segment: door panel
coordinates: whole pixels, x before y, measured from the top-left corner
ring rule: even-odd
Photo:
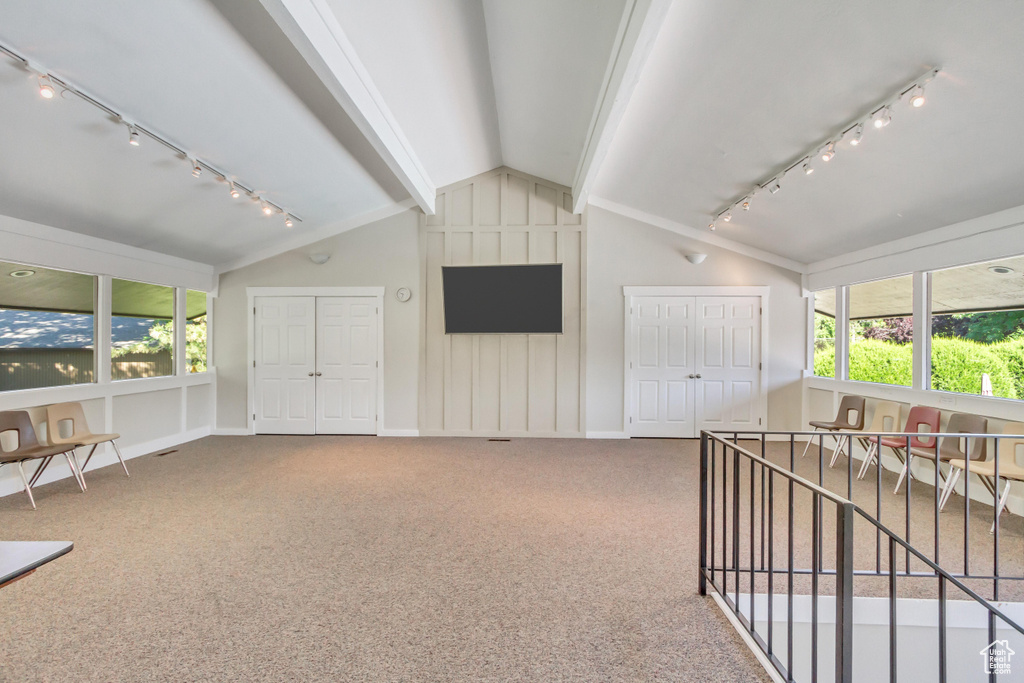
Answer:
[[[630,331],[632,342],[629,433],[633,436],[693,438],[703,429],[761,429],[760,418],[760,297],[635,297],[630,317]]]
[[[375,434],[377,430],[377,318],[376,299],[372,297],[317,297],[317,323],[316,432],[323,434]]]
[[[633,350],[630,396],[632,408],[629,432],[632,436],[677,437],[694,437],[693,381],[693,353],[695,313],[693,297],[639,297],[634,300],[630,324]]]
[[[256,297],[255,302],[255,316],[254,353],[255,429],[257,433],[284,434],[313,434],[315,427],[314,405],[315,337],[315,301],[313,297]]]
[[[696,421],[698,429],[725,430],[760,429],[760,359],[761,338],[759,297],[700,297],[698,301],[698,324],[702,330],[699,343],[697,373],[701,375],[701,397],[696,404]]]

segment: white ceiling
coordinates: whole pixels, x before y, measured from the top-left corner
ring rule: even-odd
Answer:
[[[797,172],[784,179],[782,193],[755,197],[751,210],[718,227],[717,236],[806,264],[1024,203],[1024,137],[1015,130],[1024,101],[1024,4],[1016,0],[790,0],[784,3],[674,1],[632,92],[598,172],[591,196],[702,231],[712,215],[932,65],[943,67],[922,109],[900,108],[889,128],[868,131],[856,151],[843,142],[835,159],[808,178]],[[142,5],[126,0],[67,3],[8,0],[0,6],[0,40],[117,109],[261,191],[306,220],[288,234],[276,218],[229,200],[223,183],[191,177],[187,164],[152,143],[130,149],[125,129],[76,99],[40,100],[31,76],[0,55],[0,213],[215,265],[237,263],[295,246],[296,235],[324,236],[410,199],[383,154],[263,4],[230,0],[176,0]],[[599,104],[619,94],[605,91],[610,60],[619,48],[624,16],[651,0],[293,0],[334,15],[384,104],[397,126],[435,188],[503,165],[571,186]]]
[[[927,105],[917,110],[901,107],[888,127],[880,131],[869,128],[856,151],[844,143],[828,166],[805,178],[798,168],[775,196],[757,196],[749,211],[718,227],[718,235],[807,263],[827,258],[1024,203],[1024,137],[1019,132],[1020,111],[1024,103],[1024,55],[1019,46],[1024,30],[1024,4],[1016,0],[872,0],[848,1],[796,0],[768,3],[721,0],[702,3],[674,2],[599,177],[595,195],[697,228],[706,228],[711,216],[838,128],[933,65],[944,69],[927,90]]]

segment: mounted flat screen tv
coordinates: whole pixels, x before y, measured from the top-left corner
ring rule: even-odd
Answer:
[[[527,265],[457,266],[442,268],[445,334],[555,334],[563,332],[562,305],[562,264],[531,264]]]

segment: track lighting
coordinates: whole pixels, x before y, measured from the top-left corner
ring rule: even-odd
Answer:
[[[261,207],[261,211],[262,211],[264,215],[269,216],[273,214],[273,210],[269,204],[264,199],[260,198],[259,201]]]
[[[925,102],[924,89],[922,85],[918,84],[910,91],[909,97],[909,101],[912,106],[916,108],[923,106]]]
[[[40,96],[46,99],[52,99],[56,96],[58,87],[63,98],[75,97],[99,110],[105,119],[111,119],[127,126],[129,131],[128,143],[132,146],[141,146],[141,133],[145,133],[149,141],[157,142],[179,158],[190,162],[193,177],[199,178],[205,169],[219,181],[229,182],[231,198],[238,198],[244,193],[251,197],[255,197],[255,190],[239,182],[229,181],[229,174],[220,170],[212,164],[202,161],[171,141],[155,133],[147,127],[128,122],[133,120],[92,97],[57,74],[52,74],[42,67],[30,61],[15,50],[0,41],[0,56],[6,56],[15,62],[30,75],[36,76]],[[301,222],[302,218],[284,207],[262,200],[265,214],[281,213],[287,215],[286,227],[292,227],[296,221]]]
[[[56,93],[55,89],[49,76],[45,74],[39,76],[38,83],[40,95],[46,99],[52,99]]]
[[[286,214],[284,224],[286,228],[292,228],[294,224],[292,219],[291,216]]]
[[[853,148],[861,144],[865,128],[868,124],[877,129],[889,126],[896,104],[905,101],[912,107],[922,107],[925,101],[924,87],[939,74],[940,69],[933,68],[890,95],[887,99],[875,102],[870,109],[864,109],[858,117],[850,121],[827,138],[783,166],[774,169],[768,179],[757,182],[751,191],[745,192],[743,201],[734,200],[712,216],[708,229],[715,230],[717,222],[729,222],[732,211],[740,207],[748,211],[750,199],[757,191],[766,190],[773,195],[780,191],[782,179],[797,168],[801,168],[806,176],[815,172],[815,157],[820,156],[821,160],[827,163],[835,157],[839,145],[845,141]]]

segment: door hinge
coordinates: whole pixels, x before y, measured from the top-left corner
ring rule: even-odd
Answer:
[[[379,368],[379,361],[375,361],[375,367]]]
[[[253,420],[257,419],[256,418],[256,414],[253,414]]]
[[[632,418],[630,415],[629,420],[629,422],[632,423]]]
[[[763,424],[762,423],[762,418],[759,418],[759,425]]]
[[[254,307],[253,310],[254,316],[256,313],[256,307]]]
[[[631,370],[633,367],[633,363],[631,360],[630,365]]]
[[[763,369],[763,364],[759,362],[759,370]]]
[[[254,360],[253,360],[253,366],[255,369],[256,365],[256,361]]]

